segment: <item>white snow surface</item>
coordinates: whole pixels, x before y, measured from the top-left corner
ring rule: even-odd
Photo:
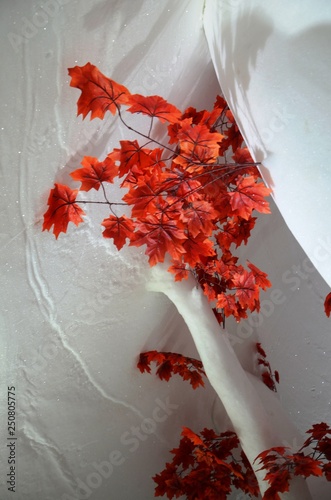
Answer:
[[[330,319],[323,314],[323,302],[330,285],[330,213],[327,169],[330,107],[329,68],[330,8],[328,2],[268,2],[270,12],[259,1],[223,0],[228,12],[219,9],[221,2],[194,0],[135,0],[50,0],[43,2],[4,0],[1,4],[1,105],[0,124],[1,156],[1,347],[2,375],[0,379],[1,499],[36,500],[149,500],[155,497],[152,478],[171,457],[168,451],[178,444],[182,425],[198,431],[204,427],[229,428],[228,419],[208,382],[205,389],[194,390],[176,377],[166,383],[135,368],[140,351],[156,349],[198,356],[189,332],[177,310],[163,294],[148,292],[144,285],[150,269],[143,251],[133,247],[118,252],[111,242],[102,238],[99,223],[106,215],[102,209],[90,210],[86,223],[69,229],[56,240],[52,234],[40,231],[48,195],[54,181],[76,186],[68,174],[79,166],[84,154],[102,158],[122,140],[130,137],[110,114],[102,121],[76,118],[76,107],[79,91],[69,87],[67,68],[89,62],[133,92],[162,95],[183,110],[189,105],[208,110],[221,87],[238,119],[251,151],[263,165],[263,174],[274,190],[271,215],[261,216],[249,244],[239,253],[268,273],[274,287],[263,295],[261,313],[239,324],[229,321],[227,325],[237,356],[246,370],[257,375],[254,342],[261,341],[272,367],[280,372],[279,399],[290,419],[302,433],[315,422],[330,421]],[[16,387],[16,496],[8,490],[7,387]],[[331,485],[319,479],[308,482],[314,499],[330,499]],[[300,437],[289,444],[285,437],[282,445],[299,446]],[[113,200],[120,197],[119,187],[113,186]],[[234,492],[234,500],[244,498]]]

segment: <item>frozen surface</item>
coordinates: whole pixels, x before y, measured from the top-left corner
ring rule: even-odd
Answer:
[[[220,430],[229,424],[211,388],[194,392],[175,378],[168,384],[148,375],[141,375],[135,366],[139,352],[150,349],[171,350],[195,356],[195,348],[182,319],[163,295],[145,292],[144,283],[148,268],[144,254],[135,248],[119,252],[102,237],[98,222],[105,214],[95,212],[86,223],[55,240],[51,234],[40,232],[49,189],[54,181],[70,183],[69,173],[78,167],[84,154],[102,157],[125,137],[113,119],[84,121],[76,117],[77,90],[70,88],[66,68],[90,62],[134,92],[163,95],[183,110],[186,106],[210,107],[219,89],[203,28],[203,2],[199,0],[134,1],[96,0],[52,0],[42,3],[14,0],[1,3],[1,112],[0,116],[1,164],[1,347],[2,375],[0,381],[1,499],[14,498],[7,488],[7,386],[15,386],[17,401],[17,500],[77,500],[148,500],[153,498],[154,484],[150,477],[161,470],[170,456],[167,451],[177,445],[182,425],[198,430],[216,424]],[[247,370],[254,372],[253,342],[259,339],[269,354],[271,365],[281,373],[279,394],[283,405],[301,432],[320,420],[330,421],[330,322],[323,314],[323,301],[328,288],[287,228],[275,205],[272,215],[262,218],[244,255],[268,273],[276,291],[265,294],[261,315],[241,324],[228,324],[239,358]],[[319,151],[329,148],[328,135],[316,134],[315,125],[324,119],[324,131],[329,130],[325,115],[328,98],[307,99],[309,134],[304,132],[303,115],[291,108],[293,122],[272,141],[272,155],[267,156],[258,135],[268,124],[268,87],[262,77],[252,88],[258,57],[249,59],[249,80],[243,81],[255,95],[263,96],[263,106],[249,112],[235,83],[240,81],[232,71],[237,63],[228,63],[225,82],[220,74],[222,86],[258,159],[269,159],[264,165],[273,180],[276,201],[293,233],[294,220],[307,221],[305,242],[317,241],[314,228],[326,221],[319,210],[313,225],[306,216],[290,218],[301,199],[323,205],[325,215],[330,206],[287,165],[300,165],[291,159],[293,143],[309,149],[312,179],[317,190],[317,167],[325,165]],[[259,17],[250,16],[250,32],[260,33],[255,52],[261,46],[287,54],[278,70],[271,68],[289,84],[283,91],[275,81],[276,94],[270,93],[270,103],[282,106],[290,88],[297,97],[289,102],[302,104],[303,86],[327,90],[328,80],[324,75],[320,83],[315,74],[327,53],[316,54],[318,42],[328,31],[310,30],[315,65],[309,78],[302,59],[294,58],[302,78],[291,77],[295,66],[286,43],[298,40],[300,30],[309,30],[309,16],[315,20],[307,6],[304,10],[306,22],[295,12],[274,21],[259,8]],[[278,179],[288,175],[297,188],[287,204],[277,191]],[[330,487],[319,481],[311,485],[316,499],[330,498]],[[280,36],[284,46],[255,25],[259,22],[273,26],[273,36]],[[216,37],[217,30],[205,23],[207,35]],[[241,42],[234,54],[240,58],[246,44]],[[206,0],[206,14],[216,5]],[[300,29],[288,32],[298,21]],[[281,138],[291,141],[283,148]],[[287,169],[277,177],[276,169]],[[114,186],[114,198],[120,194]],[[238,9],[238,19],[245,26]]]

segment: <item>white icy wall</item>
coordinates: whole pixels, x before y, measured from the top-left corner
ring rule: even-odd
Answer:
[[[139,351],[157,348],[195,355],[194,347],[186,328],[176,311],[162,295],[145,292],[143,284],[148,268],[144,254],[134,247],[118,253],[109,241],[103,240],[98,223],[106,214],[96,210],[80,228],[72,227],[56,241],[52,234],[40,232],[49,189],[55,181],[72,183],[68,173],[77,168],[84,154],[102,157],[128,134],[119,130],[110,114],[105,121],[83,121],[76,117],[77,90],[70,88],[67,68],[90,61],[102,71],[137,92],[162,95],[183,109],[187,106],[210,107],[219,89],[203,31],[203,2],[199,0],[170,1],[132,1],[74,0],[51,0],[41,3],[28,0],[6,0],[1,3],[1,161],[1,281],[2,313],[1,356],[2,364],[0,417],[1,421],[0,488],[1,498],[12,498],[4,482],[8,468],[6,452],[6,408],[7,386],[15,385],[17,394],[18,456],[17,499],[68,500],[86,498],[93,500],[145,500],[153,498],[154,484],[150,477],[160,471],[169,458],[168,450],[177,444],[181,426],[186,425],[197,430],[216,422],[220,428],[227,425],[220,405],[213,406],[215,393],[210,389],[194,391],[176,378],[168,384],[148,375],[141,375],[135,366]],[[236,337],[235,348],[246,369],[253,371],[252,346],[258,337],[270,355],[271,364],[281,373],[280,395],[284,406],[300,429],[305,431],[311,423],[328,419],[330,404],[330,322],[323,316],[322,303],[328,288],[308,262],[274,206],[273,214],[262,218],[245,256],[269,273],[278,294],[265,293],[265,311],[253,326],[248,322],[228,326]],[[317,498],[327,498],[327,488],[317,483],[312,486]],[[167,412],[161,408],[167,401],[172,403]],[[75,489],[80,480],[86,491]],[[114,198],[120,195],[114,186]]]

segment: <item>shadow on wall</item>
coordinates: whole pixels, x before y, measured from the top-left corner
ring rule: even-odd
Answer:
[[[178,19],[183,16],[187,6],[187,2],[166,1],[158,4],[160,12],[158,15],[158,22],[145,24],[149,27],[149,31],[144,30],[144,38],[138,43],[138,39],[133,46],[128,47],[125,41],[127,35],[125,29],[131,30],[130,25],[133,20],[140,16],[142,25],[144,25],[144,17],[148,15],[148,11],[142,11],[143,7],[146,6],[146,0],[135,0],[134,5],[134,9],[131,0],[105,0],[104,2],[94,7],[85,15],[84,22],[84,27],[89,31],[94,31],[105,24],[109,18],[115,38],[119,38],[123,37],[123,42],[128,50],[121,58],[118,64],[105,73],[120,82],[137,81],[136,76],[141,70],[141,66],[137,65],[137,61],[145,61],[148,52],[152,51],[156,41],[164,39],[165,46],[170,43],[169,39],[166,34],[170,22],[178,23]],[[146,65],[147,80],[151,80],[151,77],[156,77],[156,81],[154,86],[155,90],[152,93],[148,85],[142,84],[142,89],[129,88],[132,91],[143,94],[155,94],[160,83],[158,73],[162,73],[162,56],[160,53],[160,68],[155,68],[155,76],[154,69],[148,67],[148,61],[143,63]],[[137,80],[141,82],[141,77]]]
[[[250,87],[252,70],[256,69],[258,55],[265,47],[269,38],[274,31],[274,24],[271,18],[267,17],[260,7],[240,7],[237,2],[229,1],[222,6],[222,11],[218,17],[220,25],[217,32],[222,34],[222,44],[218,36],[214,37],[212,51],[215,58],[214,63],[219,72],[218,77],[225,97],[235,115],[238,124],[246,143],[247,139],[241,122],[249,123],[249,127],[253,130],[255,135],[259,138],[259,132],[255,122],[254,122],[247,97],[247,93]],[[267,154],[264,147],[254,149],[255,160],[262,162]],[[272,178],[267,174],[268,185],[272,188]]]
[[[246,110],[237,109],[239,100],[237,94],[240,92],[245,103],[248,107],[246,96],[250,83],[251,70],[255,68],[258,54],[265,46],[267,41],[274,29],[272,20],[267,18],[264,13],[262,14],[260,8],[252,8],[249,12],[243,8],[236,18],[236,24],[234,28],[229,22],[226,15],[222,18],[220,31],[223,41],[222,54],[215,49],[215,53],[219,55],[219,59],[216,63],[222,73],[219,75],[221,82],[225,82],[227,89],[227,99],[232,109],[238,112],[238,116],[243,112],[247,114]]]

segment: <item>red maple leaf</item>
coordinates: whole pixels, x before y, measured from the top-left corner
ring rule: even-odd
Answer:
[[[326,297],[324,302],[324,306],[325,314],[328,316],[326,317],[330,317],[331,311],[331,291]]]
[[[210,132],[210,130],[207,126],[199,124],[194,126],[191,125],[190,120],[186,120],[182,125],[180,130],[177,135],[180,142],[180,149],[181,155],[177,156],[174,161],[177,163],[185,165],[188,163],[210,163],[216,161],[219,153],[219,143],[223,140],[223,135],[217,132]],[[194,166],[196,172],[200,165]],[[203,167],[200,167],[202,172]]]
[[[180,281],[184,279],[188,279],[189,274],[189,270],[187,269],[186,264],[184,264],[179,261],[173,261],[173,263],[168,269],[169,272],[175,275],[175,281]]]
[[[237,305],[234,295],[227,294],[223,293],[217,295],[217,308],[222,309],[223,309],[224,313],[225,316],[228,317],[232,315],[236,317]]]
[[[258,353],[264,358],[266,358],[266,353],[263,348],[262,349],[261,343],[256,343],[256,348]]]
[[[254,209],[262,213],[270,213],[269,203],[264,198],[270,194],[271,190],[265,186],[262,182],[257,183],[255,177],[251,175],[246,177],[240,176],[233,191],[229,193],[231,206],[235,215],[238,215],[247,220],[250,218],[251,214]]]
[[[255,279],[255,283],[261,288],[264,290],[272,286],[270,281],[267,278],[267,274],[263,272],[253,264],[248,261],[248,266],[251,270],[253,274]]]
[[[240,132],[236,123],[231,124],[228,129],[224,131],[225,138],[222,144],[221,145],[221,149],[220,154],[223,154],[230,146],[232,149],[232,151],[236,152],[243,142],[243,138]],[[234,120],[233,116],[230,110],[226,114],[228,118],[229,116],[229,112],[231,115],[234,122]],[[233,160],[239,163],[234,157]]]
[[[271,376],[269,372],[270,371],[266,371],[262,372],[262,379],[265,385],[270,389],[274,391],[276,391],[276,389],[274,381]]]
[[[249,273],[244,269],[241,271],[243,272],[235,273],[232,279],[233,288],[236,288],[235,295],[241,306],[245,308],[254,308],[255,302],[258,298],[258,290],[253,273]]]
[[[153,351],[149,351],[141,353],[140,352],[139,358],[139,362],[138,360],[137,366],[141,372],[143,374],[145,370],[146,371],[150,374],[151,370],[150,366],[151,362],[156,362],[159,366],[166,358],[166,357],[164,353],[154,350]]]
[[[158,368],[156,372],[157,375],[159,376],[160,380],[164,380],[169,381],[172,375],[173,370],[173,366],[170,360],[168,359],[166,359]]]
[[[246,163],[254,163],[254,161],[247,147],[243,147],[245,148],[237,148],[235,153],[233,156],[233,160],[237,163],[243,164]]]
[[[185,251],[183,247],[183,243],[186,239],[183,229],[178,229],[177,224],[173,221],[163,222],[157,217],[153,215],[149,215],[135,224],[137,229],[132,238],[130,245],[133,246],[140,246],[146,244],[147,247],[145,252],[149,257],[149,262],[151,266],[155,265],[159,262],[163,262],[167,251],[175,260],[180,258]]]
[[[251,231],[254,227],[256,219],[256,217],[251,217],[247,220],[241,218],[241,217],[234,216],[222,227],[222,231],[217,234],[216,238],[219,245],[222,249],[228,250],[233,242],[238,248],[243,242],[247,244],[248,239],[250,236]]]
[[[61,184],[55,183],[55,187],[51,190],[47,203],[49,207],[47,211],[44,215],[43,230],[50,230],[54,224],[53,232],[57,240],[59,234],[62,232],[66,233],[68,224],[71,220],[77,227],[83,221],[82,216],[86,213],[75,203],[78,192],[78,190],[73,190],[66,186]]]
[[[152,478],[157,485],[155,489],[155,497],[162,496],[166,494],[168,499],[176,498],[178,497],[177,493],[181,490],[181,481],[177,474],[177,468],[175,465],[167,463],[165,469],[159,474],[157,474]]]
[[[145,353],[140,353],[139,358],[139,362],[138,360],[137,366],[141,373],[144,373],[146,370],[149,374],[151,372],[149,356],[149,353],[147,352],[143,352]]]
[[[151,117],[157,117],[161,122],[165,122],[174,123],[178,121],[181,116],[181,111],[177,109],[174,105],[170,104],[164,99],[157,95],[149,96],[145,96],[137,94],[133,94],[128,97],[127,104],[131,106],[126,110],[132,113],[142,113],[147,115]]]
[[[206,201],[200,200],[194,200],[189,206],[189,207],[182,211],[180,216],[180,220],[184,222],[186,227],[192,235],[194,237],[201,233],[207,236],[211,235],[216,226],[214,222],[218,216],[218,212],[214,209],[212,205]]]
[[[137,366],[142,373],[146,371],[150,374],[150,366],[151,362],[155,362],[158,367],[156,374],[162,381],[164,379],[168,381],[173,374],[178,374],[185,380],[189,381],[194,390],[195,389],[200,386],[204,386],[204,382],[202,378],[205,374],[201,361],[175,353],[169,352],[149,351],[140,354]]]
[[[184,426],[181,434],[183,437],[187,437],[194,445],[200,445],[204,446],[204,443],[200,437],[190,429]]]
[[[203,234],[199,234],[195,237],[189,237],[184,241],[183,246],[185,252],[184,259],[189,265],[193,267],[199,263],[203,261],[203,257],[214,256],[215,252],[214,246],[212,241],[207,238]]]
[[[145,175],[146,170],[152,172],[160,171],[160,168],[164,166],[164,164],[161,160],[163,149],[159,148],[151,149],[141,147],[136,139],[133,141],[123,140],[120,142],[121,148],[119,151],[120,156],[119,177],[121,177],[130,171],[135,167],[138,169],[138,175]]]
[[[114,215],[110,215],[109,217],[103,220],[102,224],[105,228],[102,235],[106,238],[113,238],[115,245],[119,251],[123,247],[125,243],[127,237],[130,241],[133,237],[134,225],[133,221],[125,216],[125,215],[118,217]]]
[[[279,383],[279,372],[275,370],[273,374],[271,368],[269,361],[265,358],[267,358],[266,353],[262,347],[260,343],[256,343],[255,346],[259,356],[257,362],[259,363],[257,364],[265,367],[261,373],[262,380],[267,387],[277,393],[277,390],[275,382]]]
[[[159,193],[160,189],[157,175],[152,175],[148,177],[139,178],[138,182],[123,196],[122,200],[129,205],[133,205],[131,216],[140,218],[143,217],[147,214],[154,214],[158,207],[163,201]]]
[[[103,120],[106,111],[110,111],[114,116],[120,104],[125,104],[130,94],[127,88],[117,83],[100,72],[97,67],[88,62],[82,67],[76,66],[67,70],[71,78],[70,86],[80,89],[82,93],[77,103],[78,115],[82,114],[83,120],[91,111],[91,119],[98,117]]]
[[[69,174],[74,180],[82,182],[80,189],[82,191],[88,191],[93,188],[94,189],[99,190],[100,186],[102,182],[108,182],[112,183],[114,178],[118,173],[118,169],[115,164],[111,157],[107,157],[101,163],[96,157],[85,156],[81,162],[83,168],[78,169]]]
[[[164,261],[166,253],[174,260],[169,269],[178,281],[187,277],[191,271],[214,308],[219,320],[231,314],[238,320],[247,316],[247,309],[259,311],[259,288],[266,289],[270,284],[265,273],[249,263],[249,273],[236,263],[238,258],[233,256],[230,250],[232,243],[238,246],[247,242],[255,222],[252,211],[270,212],[265,197],[271,192],[259,180],[259,174],[247,148],[241,147],[243,140],[232,114],[223,98],[218,97],[211,112],[190,107],[182,114],[178,108],[159,96],[131,95],[128,89],[101,73],[97,67],[88,62],[83,66],[76,66],[68,70],[71,77],[70,85],[81,90],[77,104],[79,113],[85,118],[91,112],[91,119],[97,117],[103,119],[107,110],[114,114],[118,111],[121,119],[119,123],[145,140],[141,146],[136,139],[120,141],[120,148],[116,148],[100,163],[97,158],[88,156],[83,159],[82,167],[71,173],[72,178],[82,182],[81,191],[100,190],[104,196],[104,201],[87,200],[86,203],[109,204],[112,214],[102,222],[104,238],[113,238],[116,248],[121,249],[129,238],[131,247],[145,245],[150,265]],[[55,214],[54,233],[66,231],[68,220],[81,223],[80,210],[73,195],[59,206],[53,203],[53,213],[49,209],[45,215],[44,229],[50,229]],[[147,132],[136,131],[126,123],[121,105],[126,105],[125,112],[141,113],[149,117],[151,123]],[[120,187],[128,190],[120,202],[108,201],[103,182],[112,182],[116,176],[123,179]],[[167,124],[168,144],[158,143],[152,136],[151,131],[154,118]],[[113,206],[130,205],[130,217],[114,215]],[[195,386],[199,384],[199,376],[181,368],[185,377]],[[56,219],[61,209],[64,214],[64,222]],[[162,146],[152,149],[146,147],[152,143]],[[240,166],[227,161],[230,155]],[[222,306],[215,310],[215,301]],[[67,193],[76,193],[68,188]]]
[[[239,445],[238,437],[232,432],[225,432],[217,435],[213,430],[205,429],[199,434],[184,426],[178,448],[171,450],[174,456],[172,463],[167,463],[165,469],[159,474],[153,478],[157,485],[155,492],[156,496],[165,495],[169,498],[178,497],[182,495],[189,500],[199,499],[204,500],[226,500],[231,492],[232,486],[242,490],[254,496],[258,496],[259,490],[255,475],[245,455],[241,451],[241,459],[235,458],[233,452]]]
[[[330,426],[326,423],[324,422],[320,422],[322,423],[314,424],[312,428],[307,431],[308,434],[311,434],[312,438],[316,440],[319,440],[325,437],[327,434],[331,434],[331,430]]]
[[[192,451],[194,450],[195,446],[191,440],[186,437],[184,437],[180,440],[179,447],[171,450],[171,453],[174,454],[173,464],[177,466],[182,465],[184,470],[189,467],[193,465],[195,460]]]
[[[191,385],[193,389],[197,389],[200,386],[204,386],[204,382],[199,372],[194,370],[190,371],[188,369],[186,377],[184,375],[183,377],[184,381],[185,379],[189,380]]]
[[[317,460],[309,456],[306,456],[302,453],[296,453],[293,456],[294,467],[295,465],[294,471],[295,475],[300,475],[306,478],[312,475],[317,476],[323,476],[322,466],[323,462],[321,460]]]

